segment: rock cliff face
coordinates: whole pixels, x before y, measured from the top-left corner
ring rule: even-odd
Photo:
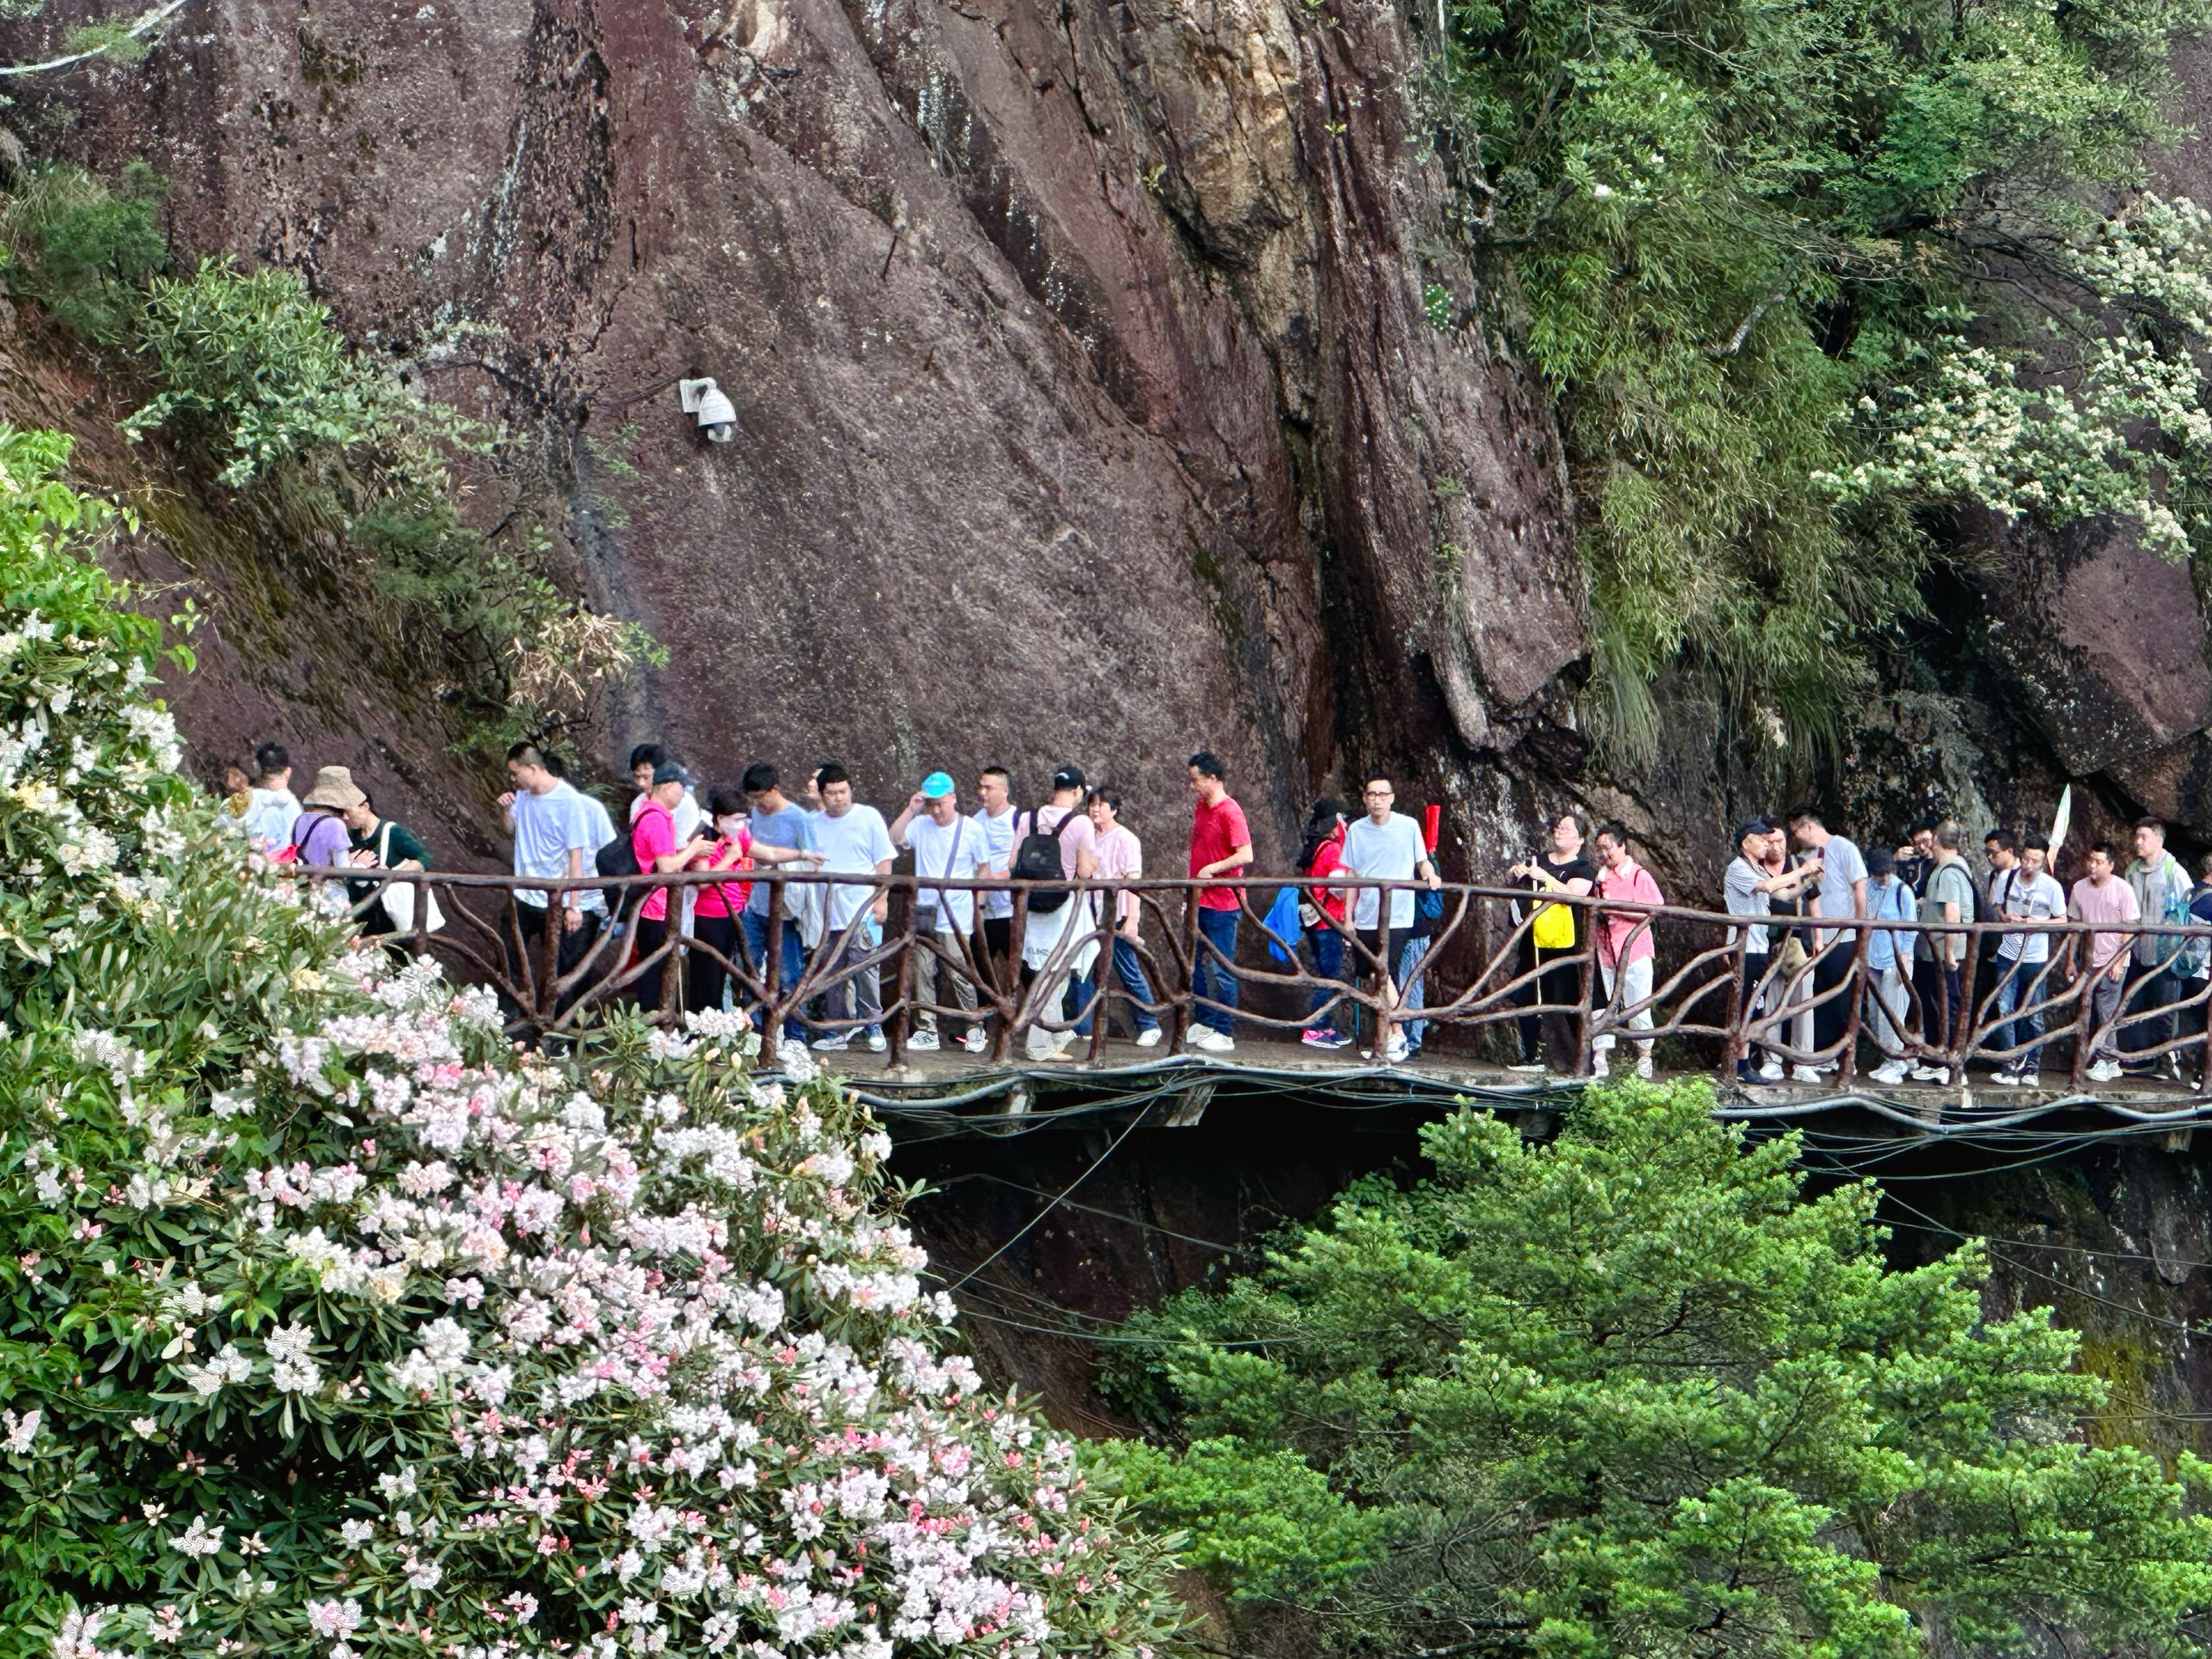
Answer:
[[[1662,757],[1639,777],[1592,777],[1555,715],[1585,651],[1585,616],[1556,440],[1541,403],[1486,343],[1422,134],[1418,43],[1391,0],[191,0],[142,64],[41,77],[8,116],[34,149],[110,170],[143,156],[168,177],[174,246],[299,270],[354,337],[424,361],[432,391],[508,424],[517,439],[470,507],[480,523],[549,502],[578,589],[654,630],[672,659],[611,712],[596,763],[659,736],[714,780],[755,759],[846,761],[870,799],[896,804],[927,769],[1011,763],[1030,791],[1062,759],[1124,782],[1158,869],[1178,864],[1186,751],[1222,751],[1274,869],[1315,787],[1382,766],[1454,804],[1447,870],[1494,874],[1545,808],[1572,798],[1646,830],[1669,892],[1715,894],[1726,824],[1776,802],[1693,686],[1663,686]],[[1846,820],[1879,833],[1931,806],[2016,822],[2045,812],[2068,773],[2094,781],[2076,822],[2097,831],[2146,806],[2212,838],[2212,682],[2192,584],[2107,526],[1989,538],[1973,576],[1940,591],[1905,680],[1850,716],[1838,787]],[[154,490],[131,560],[157,581],[196,583],[212,618],[179,702],[202,764],[276,736],[306,765],[343,762],[456,863],[498,863],[486,775],[445,752],[428,689],[364,678],[352,618],[234,514],[115,439],[123,402],[30,337],[0,353],[0,413],[77,428],[94,482]],[[1341,1175],[1410,1155],[1411,1141],[1348,1143],[1334,1123],[1286,1137],[1278,1115],[1259,1136],[1163,1138],[1007,1261],[986,1347],[1083,1421],[1088,1346],[1037,1337],[1020,1279],[1100,1316],[1196,1279],[1261,1224],[1312,1208]],[[2108,1259],[2133,1278],[2108,1346],[2160,1407],[2208,1398],[2199,1366],[2164,1337],[2204,1300],[2198,1164],[2136,1148],[1923,1218],[2016,1235],[1998,1295],[2039,1298],[2051,1275]],[[946,1155],[932,1174],[977,1183],[921,1214],[950,1261],[977,1261],[1093,1158],[1089,1144],[981,1173]],[[738,441],[709,447],[676,407],[677,377],[714,375],[738,404]],[[0,23],[7,58],[45,56],[96,0],[50,0],[38,20]],[[2168,160],[2168,184],[2212,200],[2212,167],[2192,149]],[[2116,1293],[2084,1278],[2091,1324]]]
[[[475,325],[428,375],[437,393],[506,420],[538,458],[477,503],[489,515],[532,488],[560,495],[578,581],[599,605],[646,622],[672,657],[611,720],[608,748],[663,734],[715,778],[755,758],[846,760],[874,799],[898,800],[927,769],[1008,761],[1031,787],[1060,759],[1129,781],[1165,849],[1185,751],[1211,745],[1228,759],[1266,847],[1291,833],[1309,789],[1347,761],[1413,764],[1430,779],[1513,750],[1556,678],[1583,653],[1582,598],[1549,422],[1474,327],[1439,330],[1423,305],[1464,316],[1472,280],[1441,231],[1441,182],[1419,140],[1417,53],[1388,0],[746,0],[642,9],[586,0],[483,0],[465,7],[364,0],[199,0],[141,65],[52,77],[19,114],[33,145],[108,168],[143,155],[171,179],[173,244],[300,270],[351,334],[407,349],[459,322]],[[310,763],[352,762],[424,819],[477,809],[394,709],[302,710],[296,671],[222,705],[185,690],[186,727],[221,748],[274,732]],[[673,380],[715,375],[741,411],[737,442],[709,447],[678,410]],[[0,35],[10,58],[38,53],[95,8],[70,0]]]

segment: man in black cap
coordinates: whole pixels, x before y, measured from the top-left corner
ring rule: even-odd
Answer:
[[[1085,773],[1074,764],[1063,764],[1053,774],[1051,800],[1035,813],[1035,828],[1039,833],[1052,834],[1072,813],[1074,817],[1058,837],[1064,878],[1070,880],[1095,877],[1098,867],[1096,829],[1083,809],[1086,796]],[[1058,1034],[1057,1048],[1064,1048],[1074,1035],[1090,1035],[1091,981],[1097,951],[1094,943],[1076,954],[1061,1013],[1079,1012],[1081,1017],[1072,1032]],[[1088,898],[1069,925],[1086,932],[1096,926],[1096,905]]]

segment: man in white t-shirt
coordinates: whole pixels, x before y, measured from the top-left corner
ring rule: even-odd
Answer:
[[[513,841],[513,869],[515,876],[574,880],[594,872],[593,855],[604,842],[605,815],[593,810],[596,805],[558,775],[535,745],[520,742],[508,750],[507,769],[514,789],[498,798]],[[566,975],[590,948],[605,916],[605,903],[599,888],[594,886],[567,889],[549,906],[550,890],[518,889],[516,917],[528,957],[527,974],[537,975],[540,965],[538,944],[549,926],[549,912],[559,916],[556,971]],[[574,988],[561,1001],[564,1008],[577,993]]]
[[[957,964],[973,964],[976,894],[969,888],[931,888],[928,880],[961,881],[985,878],[990,872],[990,846],[973,819],[959,815],[953,779],[942,770],[930,775],[889,828],[891,841],[914,853],[917,876],[913,1033],[907,1046],[920,1052],[939,1048],[937,1024],[937,968],[940,951]],[[978,1004],[975,986],[967,972],[955,965],[948,975],[960,1007],[970,1016],[963,1044],[970,1053],[981,1053],[986,1046],[985,1030],[971,1018]]]
[[[2052,936],[2045,932],[2024,930],[2002,935],[1996,948],[1997,1017],[2002,1023],[1996,1032],[1996,1047],[2007,1050],[2020,1043],[2032,1044],[2022,1054],[2002,1064],[1993,1080],[2003,1086],[2039,1087],[2040,1042],[2046,1028],[2045,1013],[2038,1005],[2051,1000],[2056,987],[2046,975]],[[2006,920],[2039,922],[2063,921],[2067,913],[2067,897],[2060,884],[2047,872],[2047,845],[2040,836],[2029,836],[2021,844],[2018,864],[1991,878],[1990,902]],[[2016,1007],[2027,1010],[2014,1019]]]
[[[868,960],[881,945],[881,925],[888,914],[888,890],[872,884],[841,884],[830,888],[820,950],[831,955],[832,987],[827,994],[830,1018],[840,1021],[863,1020],[868,1048],[880,1053],[886,1044],[881,1029],[880,968]],[[848,772],[833,762],[818,768],[809,782],[805,800],[820,807],[809,811],[815,848],[820,856],[819,868],[828,872],[889,876],[896,851],[881,814],[873,807],[856,803]],[[813,1042],[817,1050],[842,1051],[848,1047],[854,1028],[842,1025]],[[854,926],[865,906],[868,919]]]
[[[1341,873],[1371,880],[1410,883],[1417,878],[1432,890],[1441,886],[1440,878],[1428,855],[1420,823],[1413,817],[1395,812],[1395,789],[1388,778],[1369,779],[1362,793],[1367,815],[1347,827],[1340,856]],[[1398,887],[1385,890],[1371,888],[1354,890],[1352,918],[1360,946],[1373,956],[1371,979],[1386,1006],[1395,1007],[1396,989],[1389,970],[1404,933],[1413,926],[1416,897],[1409,887]],[[1407,1042],[1401,1033],[1394,1028],[1385,1058],[1393,1064],[1406,1058]]]
[[[987,876],[1004,880],[1008,878],[1019,837],[1019,814],[1013,804],[1010,775],[1006,768],[992,764],[982,769],[978,779],[979,807],[968,820],[986,840]],[[1012,983],[1012,899],[1010,888],[984,893],[981,908],[982,949],[1000,986]]]
[[[1865,915],[1868,873],[1863,855],[1854,842],[1827,830],[1819,809],[1807,805],[1790,812],[1787,827],[1791,836],[1819,866],[1819,888],[1814,903],[1815,913],[1823,917],[1858,917]],[[1816,957],[1813,965],[1815,1051],[1840,1048],[1853,996],[1842,988],[1858,955],[1858,932],[1832,927],[1816,930]],[[1815,1081],[1839,1066],[1839,1054],[1797,1068],[1798,1081]]]

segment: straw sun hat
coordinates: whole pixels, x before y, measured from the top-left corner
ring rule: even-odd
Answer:
[[[319,769],[313,788],[302,799],[302,805],[342,810],[362,805],[368,797],[353,781],[349,767],[326,766]]]

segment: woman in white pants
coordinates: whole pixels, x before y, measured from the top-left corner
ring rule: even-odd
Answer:
[[[1599,828],[1595,840],[1601,871],[1595,890],[1607,902],[1639,907],[1634,909],[1601,910],[1602,926],[1597,939],[1599,965],[1608,1007],[1637,1009],[1626,1021],[1631,1030],[1650,1030],[1655,1023],[1649,1002],[1653,989],[1656,949],[1651,917],[1642,907],[1656,907],[1666,902],[1653,877],[1629,854],[1626,830],[1615,822]],[[1592,1075],[1606,1077],[1614,1039],[1609,1031],[1593,1041]],[[1653,1042],[1640,1040],[1637,1074],[1647,1079],[1654,1077]]]

